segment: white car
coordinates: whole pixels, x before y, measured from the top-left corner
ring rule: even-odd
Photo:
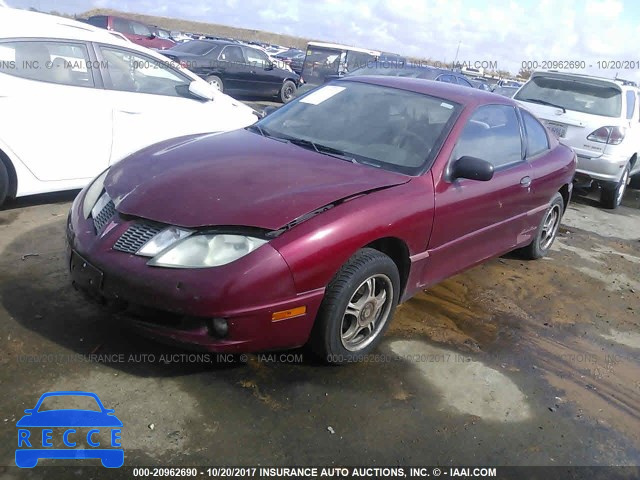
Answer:
[[[158,53],[132,43],[126,43],[108,31],[83,23],[51,15],[6,8],[0,18],[0,205],[6,198],[80,188],[111,164],[142,148],[166,139],[191,134],[225,131],[245,127],[258,120],[255,110],[215,90],[205,81]]]
[[[640,151],[640,99],[638,88],[623,81],[577,74],[554,72],[534,72],[525,85],[520,88],[514,97],[540,118],[547,127],[561,142],[573,148],[579,158],[575,182],[576,186],[589,186],[595,182],[601,186],[601,203],[604,207],[614,209],[620,205],[626,188],[632,177],[634,185],[640,180],[640,162],[636,160]]]

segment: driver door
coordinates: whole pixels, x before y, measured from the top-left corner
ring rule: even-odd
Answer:
[[[113,145],[110,163],[113,163],[136,151],[165,139],[193,133],[200,133],[208,131],[206,113],[212,110],[205,108],[207,102],[195,99],[185,94],[191,79],[177,70],[157,59],[126,48],[103,45],[99,45],[97,49],[103,65],[107,66],[102,70],[105,81],[105,91],[113,108]]]

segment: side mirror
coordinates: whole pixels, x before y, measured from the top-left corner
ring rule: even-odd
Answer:
[[[157,36],[153,33],[150,33],[147,38],[152,40],[153,39],[157,38],[155,37]]]
[[[464,156],[454,162],[451,168],[451,176],[452,180],[460,178],[482,181],[487,181],[492,179],[494,172],[494,167],[490,162],[476,157]]]
[[[274,64],[271,62],[267,62],[265,65],[264,70],[273,70],[274,68]]]
[[[206,100],[214,100],[214,93],[213,88],[208,84],[193,80],[189,85],[188,89],[191,94],[201,99]]]

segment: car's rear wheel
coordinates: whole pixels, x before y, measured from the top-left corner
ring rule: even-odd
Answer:
[[[280,93],[280,100],[285,104],[293,99],[296,91],[296,84],[292,81],[288,80],[283,83]]]
[[[609,185],[603,185],[602,188],[600,201],[603,207],[610,209],[615,209],[619,207],[622,201],[628,182],[629,184],[630,170],[630,164],[627,164],[624,170],[620,180],[617,184]]]
[[[539,225],[534,238],[530,244],[519,250],[524,257],[530,259],[538,259],[546,256],[550,249],[557,234],[561,221],[564,210],[564,201],[561,193],[556,193],[552,199],[549,206],[544,215]]]
[[[9,177],[7,169],[5,165],[1,159],[0,162],[0,206],[2,206],[8,195],[9,189]]]
[[[222,80],[220,77],[213,75],[206,77],[206,81],[211,85],[221,92],[224,92],[224,85]]]
[[[357,361],[364,355],[374,349],[380,341],[390,322],[398,302],[400,285],[399,273],[395,263],[386,255],[374,249],[366,248],[357,252],[340,270],[328,285],[312,334],[311,345],[314,352],[328,363],[341,364]]]

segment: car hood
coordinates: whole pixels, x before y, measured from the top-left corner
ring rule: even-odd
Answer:
[[[120,427],[124,424],[115,416],[95,411],[68,410],[50,410],[23,416],[16,424],[17,427]]]
[[[276,230],[299,217],[338,200],[362,193],[405,183],[411,178],[400,174],[356,164],[321,154],[244,130],[225,133],[189,136],[162,142],[136,153],[113,166],[105,180],[105,188],[120,213],[184,227],[219,226],[248,226]]]

